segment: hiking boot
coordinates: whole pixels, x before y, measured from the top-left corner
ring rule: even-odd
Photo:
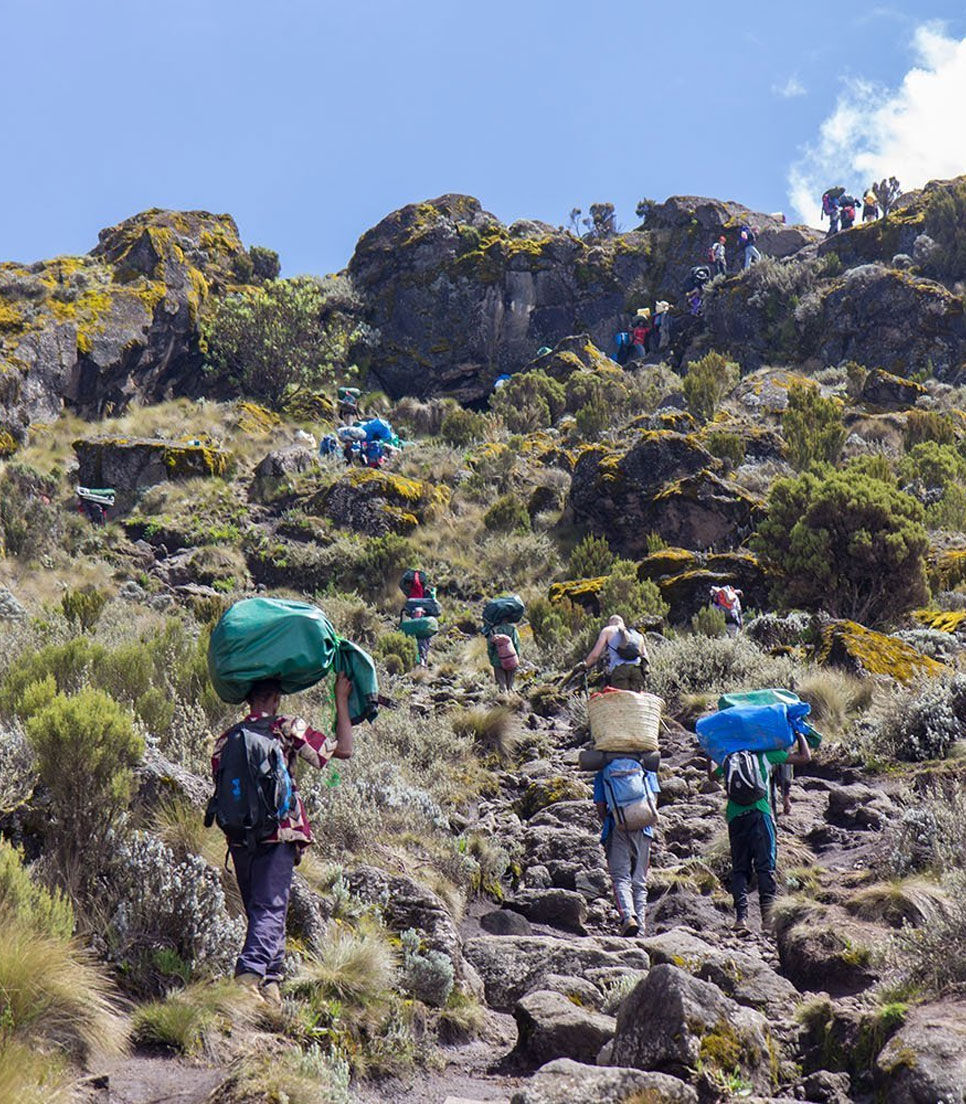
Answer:
[[[268,980],[262,982],[259,990],[263,998],[269,1003],[278,1006],[282,1004],[282,997],[280,987],[278,981],[274,980]]]
[[[636,917],[630,917],[622,924],[621,935],[625,937],[633,937],[638,935],[640,931],[640,927]]]
[[[262,977],[252,972],[242,972],[234,976],[234,982],[238,985],[248,990],[258,999],[264,999],[261,992],[260,987],[263,980]]]
[[[733,929],[735,934],[743,936],[751,934],[751,930],[745,917],[741,916],[736,918]]]

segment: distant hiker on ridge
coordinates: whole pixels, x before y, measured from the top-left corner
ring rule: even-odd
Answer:
[[[743,225],[739,233],[739,248],[743,248],[743,268],[748,269],[752,264],[761,260],[761,255],[756,246],[756,234],[753,228],[749,225]]]
[[[727,271],[726,256],[726,237],[720,236],[717,241],[712,244],[709,251],[709,256],[715,276],[725,275]]]

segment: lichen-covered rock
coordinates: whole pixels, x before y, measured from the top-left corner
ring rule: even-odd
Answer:
[[[897,409],[905,409],[914,405],[918,399],[927,393],[926,388],[920,383],[897,376],[875,367],[868,374],[862,388],[861,397],[863,402],[879,407],[889,407]]]
[[[603,1046],[613,1037],[615,1026],[614,1017],[580,1007],[561,993],[539,989],[528,994],[518,1001],[513,1013],[518,1027],[518,1041],[514,1054],[532,1066],[538,1066],[555,1059],[565,1057],[587,1063],[593,1062]]]
[[[530,783],[519,802],[518,810],[523,819],[528,819],[543,809],[557,802],[579,799],[588,799],[592,796],[590,788],[578,778],[566,775],[556,775],[548,778],[537,779]]]
[[[231,455],[215,444],[196,440],[178,441],[162,439],[105,437],[75,440],[73,447],[78,459],[78,481],[83,486],[114,489],[116,493],[115,507],[118,512],[132,507],[140,490],[170,480],[198,477],[221,477],[228,471]]]
[[[625,1104],[628,1100],[646,1104],[698,1104],[698,1096],[694,1089],[679,1079],[663,1074],[627,1068],[605,1067],[580,1063],[567,1057],[554,1060],[543,1067],[512,1097],[511,1104],[574,1104],[593,1100],[597,1104]]]
[[[653,209],[642,229],[592,243],[539,222],[521,221],[507,227],[469,195],[446,195],[393,212],[361,237],[348,269],[367,302],[367,319],[382,335],[372,360],[372,374],[390,395],[448,393],[474,402],[488,394],[497,375],[515,371],[531,362],[535,349],[586,329],[597,348],[609,349],[615,332],[624,320],[630,288],[637,288],[642,302],[657,298],[676,299],[690,267],[705,256],[708,243],[722,231],[734,244],[741,221],[751,218],[759,227],[764,252],[790,253],[813,237],[810,231],[790,227],[736,205],[693,197],[677,197]]]
[[[925,675],[931,676],[946,673],[948,668],[918,651],[908,644],[850,621],[834,621],[824,626],[816,653],[817,662],[850,670],[856,673],[887,675],[901,682],[908,682]]]
[[[310,511],[328,517],[341,526],[366,535],[377,536],[389,533],[409,534],[426,518],[432,507],[445,501],[446,489],[401,476],[392,472],[370,469],[358,469],[350,472],[306,503]]]
[[[949,1000],[924,1005],[910,1011],[907,1021],[885,1046],[876,1060],[876,1085],[883,1098],[893,1104],[932,1104],[938,1102],[961,1104],[966,1100],[966,1005],[963,1001]]]
[[[714,472],[717,463],[693,437],[666,431],[644,432],[622,454],[602,446],[587,447],[578,457],[572,477],[570,501],[576,518],[607,539],[614,551],[634,559],[646,553],[646,536],[654,531],[670,544],[690,548],[733,548],[749,532],[760,503],[752,494]]]
[[[101,232],[99,246],[83,257],[62,257],[28,266],[0,263],[0,378],[0,414],[21,429],[33,421],[53,421],[67,404],[88,417],[122,411],[131,401],[154,402],[173,393],[200,394],[205,390],[197,323],[200,309],[212,291],[220,291],[235,279],[231,264],[243,251],[234,222],[228,215],[151,210]]]
[[[655,965],[622,1004],[617,1017],[617,1028],[610,1060],[612,1064],[668,1073],[699,1086],[706,1092],[737,1073],[756,1090],[767,1092],[774,1088],[776,1076],[771,1033],[766,1017],[729,999],[714,985],[700,980],[672,964]]]
[[[794,984],[804,990],[823,991],[839,996],[861,993],[875,983],[877,975],[872,963],[872,949],[881,939],[881,929],[858,921],[839,909],[817,904],[803,904],[792,912],[780,914],[776,935],[782,971]]]

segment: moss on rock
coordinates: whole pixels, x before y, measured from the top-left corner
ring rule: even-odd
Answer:
[[[816,653],[816,662],[871,674],[885,675],[905,683],[922,676],[934,676],[948,673],[948,667],[924,655],[908,644],[889,636],[873,631],[853,621],[834,621],[823,628]]]

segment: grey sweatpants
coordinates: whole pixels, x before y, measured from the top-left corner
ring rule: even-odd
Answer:
[[[244,947],[236,963],[235,974],[252,973],[269,980],[280,980],[283,975],[287,913],[297,846],[294,842],[263,844],[251,853],[245,845],[232,845],[230,849],[240,893],[245,907],[248,925]]]
[[[635,916],[642,929],[645,925],[647,898],[646,880],[648,871],[651,839],[643,830],[629,831],[614,827],[604,846],[618,910],[622,923]]]

